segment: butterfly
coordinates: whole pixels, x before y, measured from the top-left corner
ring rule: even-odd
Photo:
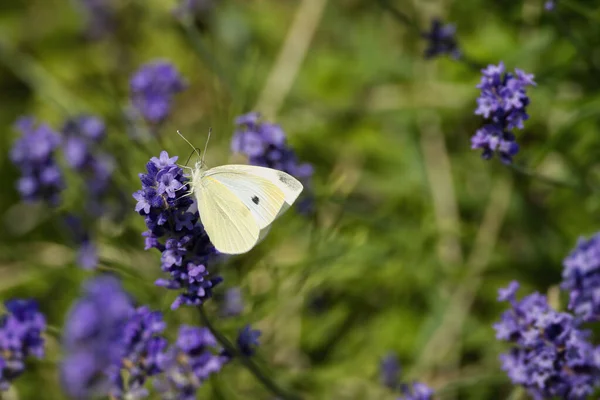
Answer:
[[[229,254],[241,254],[249,251],[266,236],[273,221],[283,214],[295,201],[303,189],[303,185],[295,178],[285,172],[265,167],[237,164],[227,165],[206,169],[204,162],[204,156],[208,142],[208,138],[201,160],[191,169],[190,192],[196,199],[201,222],[211,242],[220,253]],[[191,145],[178,131],[179,135]]]

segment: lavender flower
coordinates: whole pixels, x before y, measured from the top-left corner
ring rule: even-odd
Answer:
[[[313,167],[307,163],[299,163],[293,150],[288,146],[285,133],[279,125],[264,122],[260,122],[260,113],[253,112],[237,117],[235,121],[237,128],[231,143],[231,148],[233,152],[241,153],[247,156],[250,164],[260,166],[277,169],[286,172],[300,180],[306,186],[310,186],[310,181],[313,174]],[[298,204],[305,204],[308,202],[301,202]]]
[[[175,164],[177,157],[170,158],[164,150],[159,158],[153,157],[147,165],[147,174],[140,174],[142,189],[132,195],[138,201],[135,210],[144,216],[148,231],[143,234],[146,239],[146,249],[155,248],[162,252],[161,269],[169,274],[169,279],[158,279],[156,285],[175,290],[183,290],[171,306],[172,310],[177,308],[182,304],[197,306],[212,296],[213,287],[222,281],[221,277],[215,276],[211,277],[206,266],[209,260],[215,257],[216,252],[199,222],[198,211],[193,212],[189,210],[193,203],[192,199],[186,194],[189,192],[188,179],[181,168]]]
[[[42,334],[46,328],[46,322],[44,317],[39,311],[37,302],[32,300],[15,299],[4,302],[7,313],[0,317],[0,391],[8,390],[12,381],[21,375],[25,369],[25,360],[30,356],[40,359],[44,356],[44,341]]]
[[[11,161],[21,170],[21,177],[17,183],[17,187],[23,199],[28,202],[43,200],[53,206],[59,205],[60,199],[59,193],[65,188],[62,173],[55,160],[55,152],[60,144],[60,136],[45,124],[40,124],[36,127],[34,118],[24,117],[16,121],[15,128],[21,132],[22,137],[15,142],[10,154]]]
[[[195,400],[197,390],[210,375],[219,371],[228,361],[228,357],[221,355],[215,338],[207,328],[202,328],[186,326],[180,326],[177,342],[158,358],[159,367],[165,372],[161,375],[156,377],[155,384],[157,391],[161,393],[161,398],[167,400]]]
[[[172,100],[173,96],[184,89],[186,85],[179,73],[171,63],[164,61],[153,61],[142,66],[133,76],[130,81],[131,98],[134,106],[141,115],[151,123],[158,124],[164,121],[170,113]]]
[[[239,350],[242,355],[246,356],[250,356],[254,355],[256,346],[257,348],[260,344],[258,339],[262,333],[260,330],[253,330],[250,325],[246,325],[245,327],[240,330],[237,339],[237,345]]]
[[[592,346],[588,341],[589,332],[580,330],[575,319],[569,314],[555,311],[548,304],[546,298],[538,293],[534,293],[517,301],[515,295],[519,286],[517,282],[512,282],[509,287],[499,292],[499,301],[508,301],[512,308],[504,312],[499,322],[494,325],[497,339],[512,342],[513,346],[509,352],[501,355],[502,368],[506,371],[513,383],[521,385],[526,388],[532,397],[537,399],[557,397],[567,399],[586,399],[600,383],[600,348]]]
[[[564,260],[563,280],[561,287],[569,292],[570,296],[569,309],[577,316],[581,318],[585,321],[596,321],[600,320],[600,233],[597,233],[588,240],[584,238],[580,238],[575,248]]]
[[[455,59],[461,58],[461,53],[459,49],[455,38],[456,28],[453,24],[442,25],[442,22],[438,19],[433,19],[431,25],[430,31],[422,34],[423,37],[429,42],[424,54],[425,58],[432,58],[446,53]]]
[[[148,392],[144,386],[147,378],[163,372],[157,363],[167,347],[167,340],[161,336],[165,328],[165,324],[161,313],[157,311],[152,311],[145,307],[138,307],[131,315],[121,331],[118,345],[122,352],[116,361],[109,367],[108,372],[112,385],[110,393],[112,399],[140,399],[148,396]],[[127,371],[127,382],[123,381],[123,370]]]
[[[387,387],[393,390],[398,390],[402,395],[396,399],[398,400],[431,400],[433,395],[433,390],[423,383],[417,382],[403,383],[399,382],[400,366],[397,355],[391,352],[382,358],[380,365],[380,374],[382,383]]]
[[[526,94],[525,87],[535,85],[532,74],[527,74],[521,70],[516,69],[514,74],[505,73],[504,63],[500,62],[497,66],[491,65],[482,70],[483,75],[480,84],[476,86],[481,89],[481,95],[477,100],[478,106],[474,114],[481,115],[490,122],[477,131],[471,139],[472,149],[483,149],[482,158],[487,159],[493,158],[494,153],[498,153],[502,162],[508,164],[512,162],[513,156],[517,154],[519,147],[511,130],[515,128],[521,129],[525,128],[523,122],[529,118],[526,108],[529,103],[529,98]]]
[[[554,10],[556,5],[554,0],[547,0],[544,5],[544,9],[547,11],[552,11]]]
[[[92,201],[105,195],[110,183],[114,162],[112,158],[109,154],[97,150],[106,135],[104,122],[98,117],[84,115],[67,121],[62,130],[64,136],[63,149],[67,163],[84,178]]]
[[[418,382],[413,382],[413,383],[401,385],[401,389],[402,395],[396,399],[399,400],[431,400],[433,397],[434,391],[426,385],[422,383]]]
[[[123,290],[120,283],[116,278],[109,276],[101,276],[85,283],[83,296],[73,305],[68,315],[63,334],[63,344],[65,356],[61,366],[61,378],[64,389],[69,396],[76,399],[88,398],[108,393],[111,383],[107,372],[115,362],[119,362],[123,353],[122,346],[122,336],[123,328],[131,316],[134,310],[129,296]]]

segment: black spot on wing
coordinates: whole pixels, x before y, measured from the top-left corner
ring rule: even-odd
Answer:
[[[260,200],[259,199],[257,196],[253,196],[251,200],[252,200],[254,204],[258,205]]]
[[[278,172],[278,177],[281,182],[287,185],[289,185],[293,184],[293,181],[291,180],[289,175],[285,174],[280,172],[279,174]]]

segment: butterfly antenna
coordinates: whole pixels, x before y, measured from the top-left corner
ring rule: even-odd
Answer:
[[[192,147],[199,157],[201,157],[201,156],[197,148],[195,147],[181,134],[179,130],[177,130],[177,134],[187,143]]]
[[[203,165],[204,163],[204,158],[207,150],[208,142],[209,142],[212,130],[212,129],[210,126],[209,128],[207,140],[205,144],[205,147],[202,155],[201,162]]]

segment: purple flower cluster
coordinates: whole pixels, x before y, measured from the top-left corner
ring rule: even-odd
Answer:
[[[397,400],[431,400],[433,397],[434,391],[429,387],[425,384],[420,382],[413,382],[408,384],[401,384],[400,390],[402,394]]]
[[[7,313],[0,317],[0,391],[8,390],[11,382],[22,374],[25,369],[25,359],[30,356],[40,359],[44,356],[44,341],[42,334],[46,328],[46,321],[44,316],[40,313],[37,302],[32,300],[14,299],[4,302]]]
[[[167,340],[161,336],[166,326],[161,312],[151,311],[148,307],[142,306],[132,311],[127,322],[120,330],[120,336],[117,345],[121,352],[119,356],[108,369],[108,373],[111,384],[110,396],[114,399],[139,399],[147,397],[149,393],[144,386],[147,379],[162,372],[158,362],[167,347]],[[127,372],[127,381],[123,380],[123,371]]]
[[[55,159],[55,153],[61,142],[60,136],[45,124],[36,125],[34,118],[25,117],[19,119],[14,126],[23,134],[15,143],[10,153],[11,160],[21,171],[21,177],[17,183],[18,190],[24,200],[29,202],[43,200],[53,206],[59,205],[60,199],[60,193],[64,188],[63,175]]]
[[[532,74],[528,74],[517,68],[514,74],[505,72],[505,65],[501,62],[497,65],[490,65],[482,71],[481,83],[476,86],[481,90],[481,95],[477,100],[478,106],[474,114],[481,115],[490,122],[477,131],[471,138],[472,149],[483,149],[482,158],[487,159],[493,158],[494,153],[498,153],[501,161],[507,164],[511,163],[513,156],[517,154],[519,147],[511,130],[516,128],[521,129],[525,128],[523,123],[529,117],[525,110],[530,101],[525,90],[527,86],[535,85]]]
[[[166,352],[161,355],[158,362],[164,373],[154,379],[155,387],[161,394],[161,398],[167,400],[196,400],[196,392],[203,382],[213,374],[221,370],[224,365],[229,361],[228,357],[222,354],[215,338],[207,328],[192,327],[183,325],[180,328],[177,340]]]
[[[103,208],[99,201],[106,193],[110,185],[114,162],[113,158],[108,154],[100,151],[98,149],[106,135],[106,129],[103,121],[96,117],[87,115],[83,115],[67,121],[62,129],[63,137],[63,152],[68,165],[84,178],[87,188],[88,200],[92,206],[88,207],[93,215],[101,215]]]
[[[596,321],[600,320],[600,233],[597,233],[588,240],[584,238],[580,238],[576,246],[564,260],[563,279],[561,287],[569,292],[570,297],[569,308],[576,316],[581,318],[585,321]]]
[[[197,306],[212,295],[212,288],[223,280],[220,276],[210,277],[206,266],[208,261],[215,256],[216,252],[199,222],[199,213],[190,209],[194,202],[189,195],[188,179],[181,168],[175,164],[177,157],[170,158],[164,150],[159,158],[153,157],[147,165],[147,174],[140,174],[142,189],[132,195],[138,201],[135,210],[144,216],[148,231],[143,234],[146,239],[146,249],[155,248],[162,252],[161,269],[169,274],[169,279],[159,279],[155,284],[169,289],[184,290],[170,307],[175,310],[182,304]]]
[[[22,132],[22,137],[16,141],[11,151],[11,159],[22,170],[22,176],[16,185],[25,201],[44,200],[55,207],[60,201],[59,193],[65,188],[64,171],[59,165],[56,159],[56,153],[60,147],[68,165],[83,178],[87,189],[85,202],[87,214],[96,217],[106,211],[102,201],[109,187],[113,166],[112,158],[97,149],[105,136],[105,126],[100,118],[84,115],[67,121],[62,130],[62,136],[50,129],[47,125],[41,124],[37,126],[32,118],[21,118],[16,125]],[[72,215],[66,218],[66,224],[79,247],[78,265],[89,270],[97,265],[96,249],[80,216]]]
[[[144,306],[135,308],[129,295],[125,292],[117,279],[110,276],[101,276],[85,284],[83,297],[71,308],[64,331],[64,349],[66,355],[61,367],[61,375],[64,388],[69,396],[76,399],[90,398],[109,394],[112,399],[143,399],[149,396],[146,383],[151,378],[157,390],[165,395],[160,398],[193,399],[199,386],[211,373],[218,372],[229,358],[217,351],[217,343],[208,329],[181,326],[177,340],[171,347],[162,335],[166,327],[161,313]]]
[[[600,385],[600,348],[592,346],[588,341],[589,332],[580,330],[576,320],[569,314],[555,311],[548,304],[545,296],[535,293],[528,295],[517,302],[516,293],[520,285],[514,281],[506,288],[499,290],[498,300],[509,302],[512,308],[504,312],[499,322],[494,325],[497,339],[512,342],[514,346],[509,352],[501,355],[502,368],[506,371],[512,382],[524,386],[533,398],[538,399],[548,398],[579,399],[586,399]]]
[[[65,356],[61,365],[61,379],[65,392],[71,397],[76,399],[89,398],[108,393],[111,386],[108,372],[113,364],[118,363],[124,353],[121,345],[123,328],[134,311],[131,299],[123,289],[119,281],[111,276],[100,276],[84,284],[84,295],[73,305],[68,315],[63,332],[63,344]]]
[[[237,117],[235,121],[237,128],[232,139],[231,148],[233,152],[246,155],[250,164],[276,169],[286,172],[300,180],[306,188],[310,186],[310,181],[313,174],[313,166],[307,163],[299,163],[295,153],[288,145],[284,131],[279,125],[260,121],[261,117],[256,111]],[[312,198],[306,198],[298,204],[301,210],[310,209]]]
[[[130,81],[131,100],[134,107],[146,120],[153,124],[159,124],[167,118],[170,112],[173,96],[185,89],[186,84],[180,74],[172,64],[166,61],[155,61],[146,64],[136,71]]]
[[[455,38],[456,29],[455,25],[451,24],[443,25],[439,19],[433,19],[431,25],[430,31],[422,34],[422,35],[427,41],[428,45],[424,54],[425,58],[432,58],[440,55],[447,54],[456,59],[462,57]]]
[[[254,355],[256,348],[260,344],[258,339],[262,333],[260,330],[256,330],[252,329],[250,325],[245,325],[239,332],[237,339],[237,343],[238,349],[242,355],[246,356],[250,356]]]
[[[382,359],[380,365],[380,378],[383,385],[395,391],[399,391],[402,395],[396,399],[399,400],[432,400],[434,391],[425,384],[420,382],[402,383],[399,381],[400,369],[400,363],[395,353],[389,353],[384,357]]]

